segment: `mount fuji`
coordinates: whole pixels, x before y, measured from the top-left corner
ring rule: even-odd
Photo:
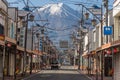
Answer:
[[[75,30],[75,26],[72,25],[79,25],[79,23],[78,23],[81,17],[80,12],[77,11],[71,8],[65,4],[61,3],[57,3],[55,4],[49,4],[45,5],[37,10],[37,11],[34,12],[35,16],[35,19],[38,20],[42,19],[43,20],[48,20],[48,22],[42,21],[36,22],[36,23],[41,25],[45,25],[46,28],[48,32],[48,35],[53,42],[54,40],[53,44],[55,42],[56,45],[60,40],[65,40],[69,41],[70,34],[69,36],[69,34]],[[50,24],[46,26],[45,24],[48,23]]]

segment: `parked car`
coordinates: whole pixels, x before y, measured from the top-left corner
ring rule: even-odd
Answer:
[[[70,65],[70,61],[65,61],[61,64],[66,65]]]
[[[59,61],[55,60],[56,61],[52,61],[51,65],[51,69],[59,69],[60,68],[60,64]]]

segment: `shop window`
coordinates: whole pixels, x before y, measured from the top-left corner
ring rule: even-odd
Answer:
[[[20,44],[18,40],[17,42],[18,46]]]
[[[18,27],[17,32],[20,33],[20,28],[19,29]]]
[[[0,34],[4,35],[2,34],[4,34],[4,29],[3,25],[0,24]]]

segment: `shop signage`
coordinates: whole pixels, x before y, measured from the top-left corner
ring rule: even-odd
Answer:
[[[6,45],[9,47],[11,47],[11,44],[9,43]]]
[[[97,7],[99,6],[94,5],[90,8],[89,9],[92,13],[96,15],[100,15],[101,13],[101,8]]]
[[[0,35],[0,40],[4,41],[5,37],[4,35]]]
[[[116,53],[120,51],[119,48],[120,47],[115,47],[117,48],[113,48],[113,53]]]
[[[110,55],[112,53],[110,49],[109,49],[105,52]]]
[[[112,35],[112,26],[105,26],[104,29],[104,35]]]
[[[68,41],[64,40],[62,40],[59,42],[60,48],[68,48]]]

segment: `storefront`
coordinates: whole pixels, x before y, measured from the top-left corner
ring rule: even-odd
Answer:
[[[15,70],[16,75],[21,74],[22,74],[23,70],[23,64],[24,52],[24,48],[19,46],[17,46],[16,59],[16,72]]]
[[[2,71],[3,63],[2,65],[3,61],[3,55],[4,45],[4,41],[0,41],[0,64],[1,62],[0,67],[0,80],[2,78],[3,74],[3,69]]]
[[[86,52],[85,51],[82,55],[83,60],[82,63],[82,70],[87,70],[88,62],[87,58],[88,60],[87,56],[88,57]]]
[[[5,51],[5,60],[4,71],[4,75],[7,76],[14,76],[14,72],[15,66],[14,67],[15,63],[15,57],[16,49],[16,45],[15,44],[8,41],[6,41],[6,45],[4,46],[6,46]]]
[[[22,54],[23,56],[23,51],[19,50],[17,50],[16,57],[16,73],[15,71],[16,75],[23,73],[22,72],[22,56],[23,58]]]
[[[112,69],[112,52],[111,43],[107,43],[109,44],[105,44],[100,47],[96,49],[96,68],[97,72],[95,72],[99,75],[101,75],[101,79],[103,79],[105,75],[107,77],[111,76],[110,72]]]
[[[96,51],[94,49],[92,52],[91,50],[90,61],[90,68],[91,72],[89,73],[94,74],[95,73],[96,67]]]
[[[103,52],[104,56],[104,65],[103,63],[104,67],[104,76],[108,76],[106,77],[111,76],[112,76],[111,69],[112,71],[112,56],[113,58],[112,53],[112,48],[111,47],[107,49],[106,48]]]
[[[118,40],[113,42],[112,43],[112,48],[113,52],[112,50],[113,54],[113,71],[112,71],[114,78],[114,80],[119,80],[120,78],[120,40]]]

